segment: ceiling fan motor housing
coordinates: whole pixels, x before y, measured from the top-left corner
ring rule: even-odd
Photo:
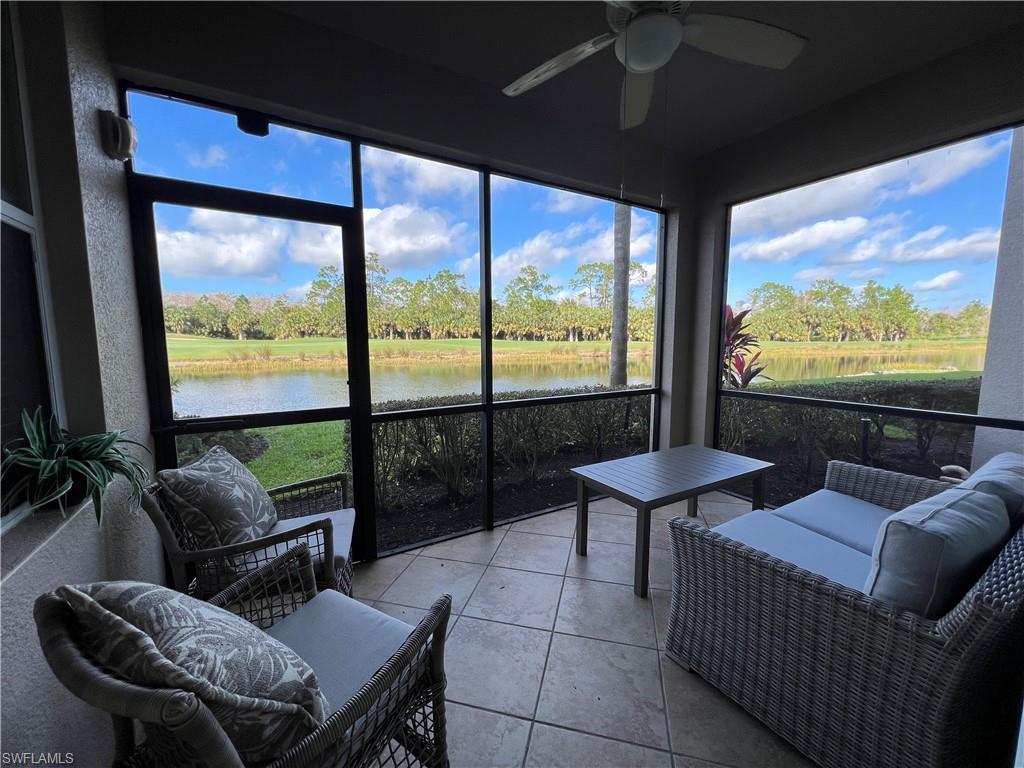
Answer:
[[[636,73],[647,73],[655,71],[665,65],[678,47],[683,38],[683,28],[677,18],[662,11],[640,15],[631,20],[615,42],[615,52],[618,59],[627,70]]]

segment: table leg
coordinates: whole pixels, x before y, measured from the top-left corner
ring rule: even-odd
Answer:
[[[687,507],[687,516],[691,518],[696,518],[698,514],[698,498],[697,496],[686,499]]]
[[[647,597],[649,576],[650,540],[651,510],[638,508],[636,518],[636,541],[634,583],[634,593],[640,597]]]
[[[757,510],[764,509],[766,484],[766,476],[763,471],[755,477],[753,485],[752,510]]]
[[[578,555],[586,556],[587,552],[588,504],[588,494],[585,481],[581,479],[577,479],[577,508],[576,531],[576,551]]]

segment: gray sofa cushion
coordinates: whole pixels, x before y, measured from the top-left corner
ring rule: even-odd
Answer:
[[[821,490],[774,510],[774,514],[857,550],[867,555],[872,553],[878,530],[891,513],[890,510],[860,499],[830,490]]]
[[[1003,500],[1010,520],[1011,528],[1015,530],[1024,522],[1024,454],[1005,452],[992,458],[960,484],[959,488],[975,490],[997,496]]]
[[[756,511],[741,516],[714,528],[716,532],[846,586],[861,590],[871,567],[871,560],[868,555],[778,516],[772,512]]]
[[[414,627],[332,590],[325,590],[295,613],[275,623],[268,631],[270,635],[289,647],[312,666],[325,693],[337,712],[398,649],[412,631]]]
[[[180,689],[194,693],[208,706],[246,763],[268,761],[280,755],[322,723],[329,707],[311,666],[284,644],[232,613],[166,588],[144,583],[123,581],[59,587],[57,592],[72,608],[81,625],[84,644],[103,666],[138,685]]]
[[[328,513],[279,520],[270,532],[271,535],[300,528],[308,523],[328,517],[332,522],[333,543],[335,560],[334,567],[336,571],[341,569],[347,562],[350,552],[354,527],[355,512],[352,508]],[[314,561],[314,567],[319,571],[322,566],[321,557],[317,554]]]
[[[186,527],[192,532],[203,547],[208,548],[249,541],[267,534],[277,522],[277,512],[272,500],[252,473],[221,446],[216,446],[194,462],[178,469],[164,470],[157,473],[157,480],[164,492],[168,503],[172,504]]]
[[[1000,498],[974,490],[956,487],[924,500],[891,515],[879,530],[872,557],[872,568],[864,586],[865,593],[928,618],[939,618],[949,611],[975,582],[1008,538],[1010,529],[1005,507]]]

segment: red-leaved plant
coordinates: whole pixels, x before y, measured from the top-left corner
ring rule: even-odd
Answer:
[[[724,385],[736,388],[747,388],[752,381],[761,374],[763,378],[768,379],[763,373],[767,366],[758,362],[761,352],[754,350],[760,345],[757,337],[750,332],[746,319],[750,312],[750,308],[735,313],[729,304],[725,311],[722,376]]]

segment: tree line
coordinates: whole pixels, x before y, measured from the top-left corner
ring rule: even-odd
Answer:
[[[302,299],[253,297],[223,293],[172,295],[164,300],[164,317],[166,332],[218,338],[255,339],[284,339],[306,337],[341,337],[346,335],[344,276],[336,266],[322,267]],[[523,267],[492,303],[492,328],[496,339],[561,341],[610,340],[614,299],[613,263],[581,263],[568,285],[570,296],[560,296],[549,275],[530,265]],[[464,276],[445,269],[418,280],[390,276],[376,254],[369,253],[366,262],[367,313],[370,337],[382,339],[451,339],[480,337],[480,292],[467,286]],[[654,282],[642,286],[645,277],[642,266],[630,263],[629,339],[635,341],[654,341]]]
[[[935,339],[987,337],[990,308],[979,301],[972,301],[957,312],[934,312],[917,306],[912,293],[899,284],[887,287],[871,280],[858,291],[831,279],[817,281],[804,291],[776,282],[766,282],[751,291],[745,306],[751,310],[748,319],[750,332],[762,341],[899,341],[911,338]]]

